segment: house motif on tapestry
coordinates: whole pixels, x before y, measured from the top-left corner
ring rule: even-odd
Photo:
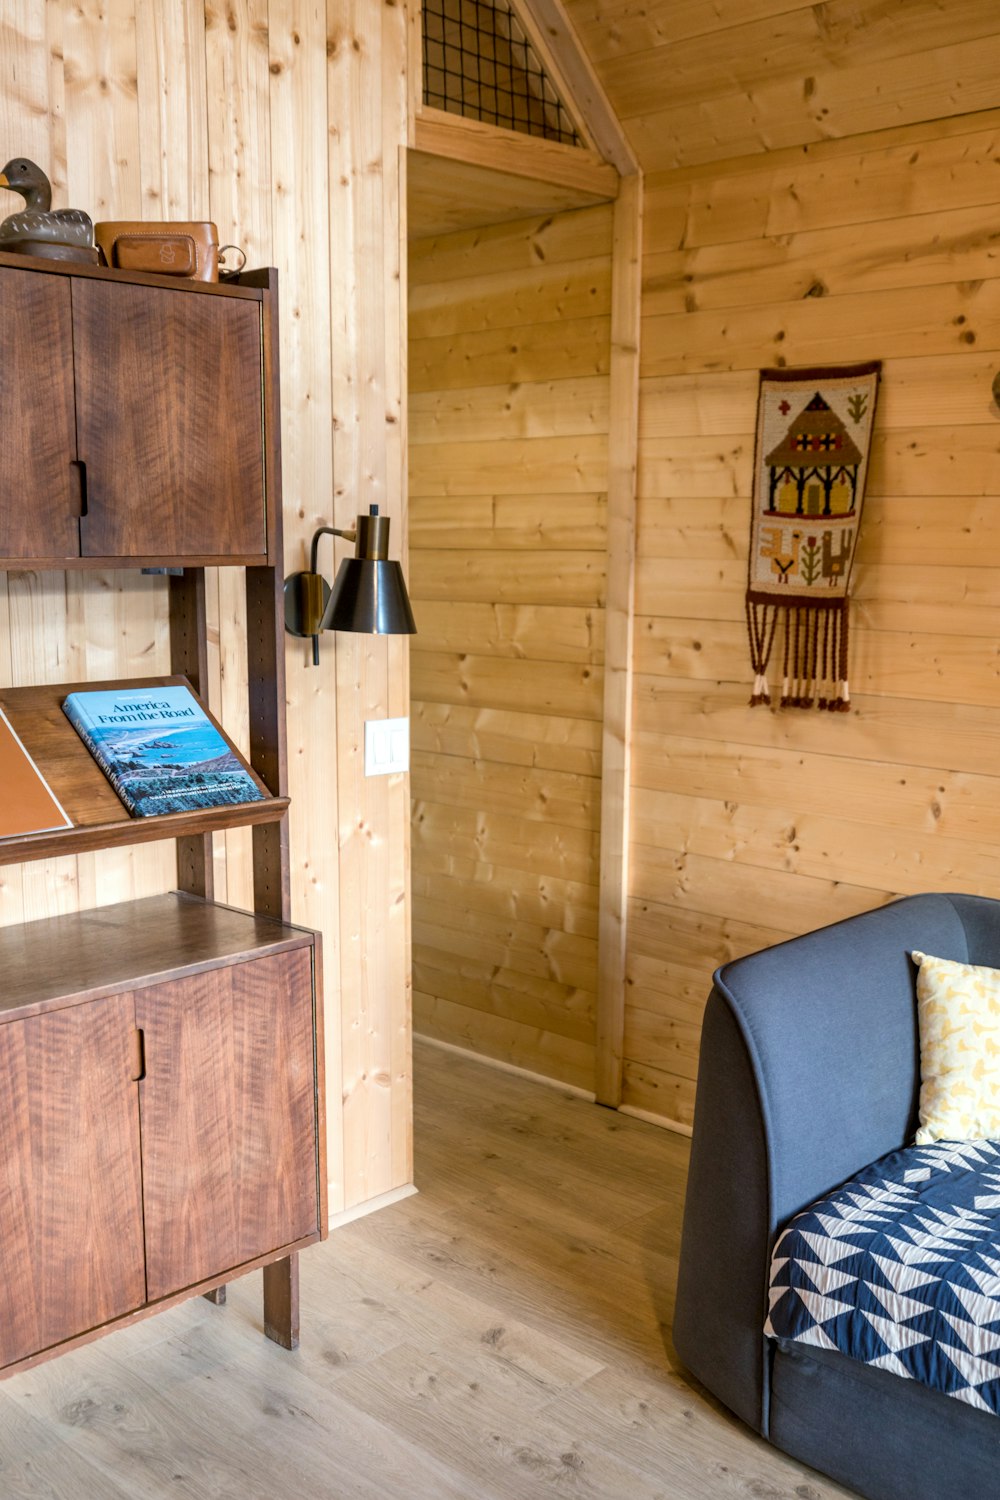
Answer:
[[[802,517],[845,517],[854,514],[862,454],[842,421],[818,392],[791,424],[784,438],[764,459],[768,472],[769,494],[766,514]]]

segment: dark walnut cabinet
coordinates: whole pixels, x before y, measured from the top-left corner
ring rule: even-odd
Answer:
[[[73,462],[76,456],[75,409],[72,376],[72,327],[68,284],[61,279],[0,266],[0,329],[2,333],[2,373],[0,377],[0,556],[17,562],[45,554],[62,559],[79,555],[80,478]]]
[[[0,1137],[0,1197],[4,1270],[0,1283],[0,1364],[9,1365],[139,1308],[145,1300],[137,1085],[129,1082],[133,1064],[131,1008],[128,997],[120,995],[0,1026],[0,1109],[5,1124]]]
[[[317,1141],[313,1057],[312,950],[305,947],[143,989],[136,996],[136,1024],[143,1038],[144,1074],[139,1090],[145,1218],[147,1297],[153,1301],[211,1277],[222,1268],[249,1263],[282,1243],[302,1240],[318,1231]]]
[[[8,1368],[239,1273],[287,1246],[307,1244],[321,1237],[320,1110],[314,1054],[317,1025],[314,934],[181,895],[166,895],[0,931],[0,967],[13,979],[0,1008],[0,1204],[5,1274],[0,1283],[0,1366]]]
[[[3,331],[4,374],[0,384],[0,555],[8,564],[131,561],[154,565],[274,561],[269,535],[262,352],[262,294],[258,288],[198,283],[158,285],[164,278],[136,277],[75,267],[48,275],[24,266],[23,258],[0,254],[0,327]]]
[[[227,1279],[263,1267],[265,1333],[290,1349],[298,1339],[298,1252],[327,1234],[320,937],[289,922],[289,886],[275,272],[252,272],[222,286],[0,256],[0,568],[170,567],[170,677],[0,688],[0,703],[72,820],[72,828],[0,839],[0,865],[168,838],[176,841],[178,889],[174,893],[0,929],[0,1237],[6,1275],[0,1280],[0,1376],[194,1294],[222,1301]],[[73,689],[187,683],[199,694],[208,680],[204,567],[227,563],[245,567],[251,772],[265,798],[255,803],[132,819],[63,715],[61,703]],[[212,836],[241,824],[253,829],[254,911],[238,912],[212,900]]]

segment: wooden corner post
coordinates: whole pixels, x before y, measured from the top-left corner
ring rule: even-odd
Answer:
[[[623,177],[614,210],[612,262],[612,305],[608,466],[607,574],[602,763],[597,1023],[596,1030],[595,1092],[598,1102],[616,1108],[622,1100],[627,936],[634,585],[642,221],[642,178],[639,172]]]

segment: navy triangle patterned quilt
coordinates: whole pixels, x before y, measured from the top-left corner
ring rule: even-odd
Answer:
[[[1000,1413],[1000,1142],[979,1141],[904,1148],[881,1159],[791,1221],[776,1242],[771,1265],[768,1336],[838,1351],[863,1363],[894,1372],[985,1410]]]

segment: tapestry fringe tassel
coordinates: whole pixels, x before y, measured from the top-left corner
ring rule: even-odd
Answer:
[[[747,598],[746,610],[754,680],[750,706],[771,704],[767,673],[779,622],[783,627],[782,683],[780,701],[782,707],[811,708],[815,702],[819,709],[834,712],[847,712],[851,708],[847,674],[848,650],[848,604],[846,599],[818,609],[796,601],[776,604]]]

